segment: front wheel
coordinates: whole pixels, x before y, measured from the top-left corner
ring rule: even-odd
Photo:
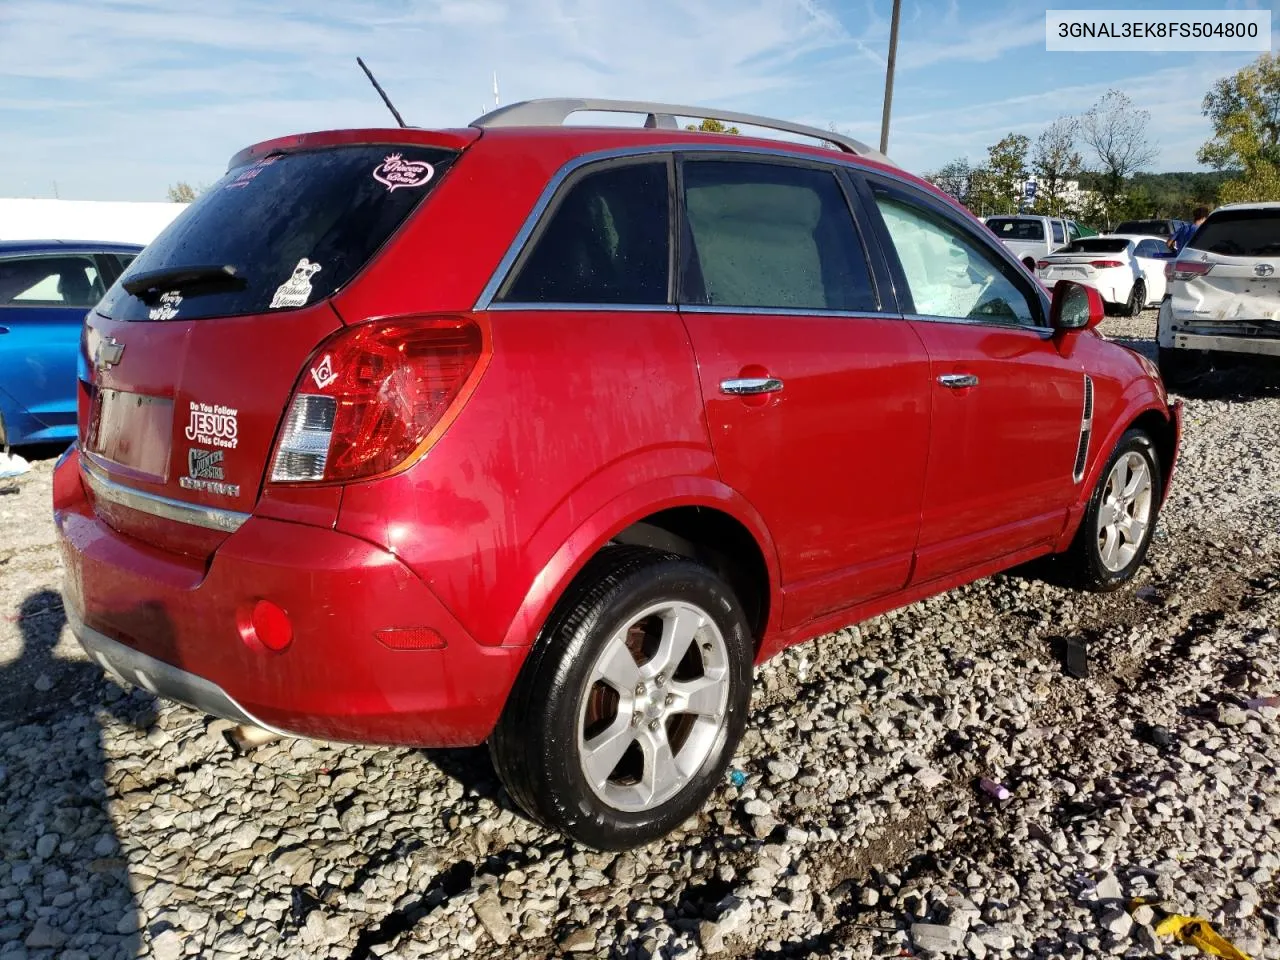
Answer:
[[[1133,428],[1124,434],[1103,470],[1066,559],[1075,580],[1083,588],[1100,592],[1117,589],[1132,578],[1146,556],[1157,519],[1161,486],[1160,464],[1152,441],[1144,431]]]
[[[744,730],[749,700],[753,646],[747,622],[732,589],[709,568],[686,559],[646,549],[611,546],[589,564],[580,582],[585,585],[553,618],[531,652],[490,741],[491,756],[508,793],[530,816],[593,848],[615,850],[641,845],[665,835],[699,810],[724,773]]]

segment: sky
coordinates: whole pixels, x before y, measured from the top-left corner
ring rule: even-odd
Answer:
[[[259,140],[307,130],[390,125],[390,117],[354,61],[362,55],[410,125],[429,127],[462,126],[493,105],[493,72],[497,72],[502,103],[547,96],[596,96],[713,105],[838,129],[875,145],[878,141],[892,0],[217,0],[0,0],[0,196],[114,200],[163,200],[172,183],[210,184],[220,177],[234,152]],[[1159,148],[1154,170],[1196,170],[1195,151],[1210,133],[1200,103],[1213,82],[1252,61],[1251,53],[1047,53],[1044,10],[1106,7],[1101,1],[903,0],[889,154],[903,168],[921,174],[961,155],[978,162],[988,146],[1010,131],[1035,136],[1059,115],[1083,112],[1110,87],[1122,89],[1151,114],[1149,137]],[[1274,0],[1121,0],[1125,9],[1273,8]]]

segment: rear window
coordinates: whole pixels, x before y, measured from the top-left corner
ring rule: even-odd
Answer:
[[[1162,220],[1140,220],[1138,221],[1125,221],[1120,223],[1113,232],[1127,234],[1138,234],[1164,236],[1170,236],[1170,225],[1168,221]]]
[[[1067,246],[1054,252],[1059,253],[1117,253],[1125,251],[1129,245],[1129,240],[1101,237],[1079,238]]]
[[[995,218],[988,221],[989,228],[1002,240],[1016,240],[1037,241],[1044,240],[1045,236],[1043,222],[1038,220],[1006,219]]]
[[[129,321],[183,319],[263,313],[306,306],[322,301],[354,277],[433,189],[457,157],[456,151],[409,145],[365,144],[273,155],[234,168],[190,206],[133,261],[99,306],[102,314]],[[135,297],[124,289],[132,280],[188,269],[187,279],[159,283],[154,291]],[[191,276],[225,267],[233,268],[235,277],[203,282]]]
[[[1251,257],[1280,255],[1280,209],[1221,211],[1213,214],[1202,224],[1188,244],[1191,248],[1227,256]]]

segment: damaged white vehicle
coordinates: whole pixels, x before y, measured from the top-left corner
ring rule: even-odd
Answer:
[[[1170,384],[1187,381],[1229,355],[1265,358],[1280,363],[1280,203],[1248,203],[1223,206],[1209,216],[1173,263],[1166,265],[1167,293],[1160,307],[1157,331],[1159,363],[1163,377]]]

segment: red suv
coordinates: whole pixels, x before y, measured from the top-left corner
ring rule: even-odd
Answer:
[[[944,195],[851,139],[758,117],[642,103],[577,100],[528,102],[490,113],[463,130],[357,130],[284,137],[238,153],[225,176],[136,259],[85,321],[79,397],[80,441],[56,469],[54,508],[67,570],[66,605],[78,639],[95,659],[130,682],[220,716],[310,738],[425,746],[488,744],[507,791],[531,815],[594,847],[619,848],[657,838],[697,811],[722,776],[745,725],[753,665],[805,639],[1046,554],[1060,553],[1084,586],[1107,589],[1127,581],[1142,561],[1174,466],[1181,419],[1150,362],[1092,332],[1102,313],[1096,293],[1064,281],[1050,296],[980,223]],[[815,137],[838,148],[680,130],[673,117],[706,117]],[[644,112],[645,128],[563,126],[570,112]]]

